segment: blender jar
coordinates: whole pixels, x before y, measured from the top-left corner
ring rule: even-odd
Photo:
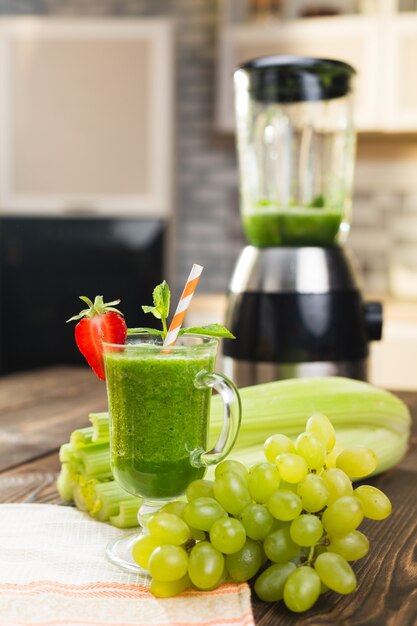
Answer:
[[[239,159],[241,190],[241,211],[244,231],[249,243],[258,247],[279,246],[332,246],[345,241],[349,232],[355,149],[355,137],[353,122],[352,82],[355,72],[351,66],[340,61],[297,57],[273,56],[256,59],[241,66],[234,72],[238,155]]]

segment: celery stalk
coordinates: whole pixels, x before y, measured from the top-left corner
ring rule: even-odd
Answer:
[[[110,461],[110,451],[108,442],[103,442],[101,443],[93,444],[80,449],[77,452],[77,456],[81,464],[81,472],[90,477],[106,476],[107,475],[111,476]]]
[[[77,508],[86,513],[89,509],[89,505],[87,500],[85,496],[85,493],[81,485],[77,482],[75,482],[73,490],[73,496],[74,502]]]
[[[140,498],[132,499],[119,502],[119,512],[117,515],[111,516],[109,520],[112,525],[121,528],[130,528],[138,526],[138,522],[137,515],[142,501]]]
[[[107,521],[110,517],[119,515],[119,506],[121,501],[133,501],[138,502],[139,499],[129,494],[117,484],[116,480],[105,483],[99,483],[94,486],[94,501],[93,506],[90,510],[90,513],[100,521]]]
[[[65,443],[61,445],[59,452],[59,460],[61,463],[65,463],[70,461],[72,457],[72,445],[69,443]]]
[[[71,434],[70,439],[70,444],[74,450],[90,444],[93,443],[93,431],[94,431],[93,427],[86,427],[86,428],[74,430]]]
[[[241,430],[232,454],[235,459],[244,457],[247,446],[258,445],[259,455],[250,457],[262,461],[262,444],[269,435],[280,432],[294,438],[304,430],[307,419],[314,412],[321,412],[327,415],[334,425],[339,443],[343,445],[361,444],[373,448],[378,458],[377,474],[396,464],[405,455],[409,437],[411,418],[407,407],[400,399],[388,392],[359,381],[338,377],[327,378],[283,380],[240,389],[243,411]],[[216,430],[220,429],[223,418],[223,410],[220,398],[217,396],[212,399],[211,424]]]
[[[74,500],[77,507],[84,511],[91,513],[91,509],[93,508],[95,499],[95,487],[100,482],[96,479],[85,479],[79,475],[73,475],[74,489]]]
[[[93,442],[109,441],[109,416],[108,412],[102,412],[100,413],[90,413],[89,420],[92,424],[93,430]]]
[[[64,502],[69,502],[73,501],[74,495],[73,484],[67,462],[61,465],[60,472],[58,476],[57,483],[57,489],[59,494],[61,498]]]

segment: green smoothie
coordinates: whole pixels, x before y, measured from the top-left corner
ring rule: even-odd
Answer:
[[[106,380],[111,421],[111,460],[114,477],[128,492],[150,499],[161,499],[175,497],[182,493],[191,481],[203,476],[205,469],[191,465],[190,454],[195,449],[206,450],[211,388],[197,388],[195,381],[197,374],[203,370],[213,372],[217,340],[210,340],[207,345],[195,345],[179,347],[169,351],[162,351],[160,345],[145,344],[137,345],[127,345],[125,349],[112,352],[105,350]]]
[[[243,214],[243,227],[247,239],[251,244],[259,247],[282,246],[331,246],[337,244],[337,237],[342,219],[342,214],[340,210],[310,207],[290,207],[286,209],[259,208]]]

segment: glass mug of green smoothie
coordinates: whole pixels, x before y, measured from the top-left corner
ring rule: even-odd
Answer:
[[[225,458],[232,448],[238,434],[241,417],[240,397],[233,383],[220,374],[213,372],[219,339],[212,337],[186,334],[178,338],[174,346],[163,348],[161,338],[149,334],[139,333],[128,336],[126,345],[103,344],[110,420],[110,446],[112,471],[115,478],[126,491],[144,499],[138,515],[140,522],[146,520],[146,516],[163,506],[164,502],[179,497],[192,481],[203,477],[208,466],[216,464]],[[107,555],[110,561],[127,570],[136,572],[140,569],[133,561],[131,555],[132,546],[139,536],[135,535],[116,539],[108,546]],[[208,452],[210,401],[213,388],[222,398],[224,406],[223,426],[216,444]]]

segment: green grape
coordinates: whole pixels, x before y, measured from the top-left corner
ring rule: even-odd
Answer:
[[[171,501],[166,503],[159,511],[160,512],[170,513],[179,516],[177,517],[181,517],[184,509],[186,505],[185,501],[176,500],[178,501]]]
[[[280,479],[279,489],[282,490],[287,490],[297,493],[298,483],[290,483]]]
[[[273,531],[278,530],[285,528],[289,528],[290,525],[292,520],[290,521],[285,521],[277,520],[275,517],[274,520],[274,524],[273,528],[271,532],[275,532]]]
[[[214,498],[204,497],[198,497],[187,504],[182,515],[184,520],[189,526],[198,530],[209,531],[212,525],[216,520],[227,516],[226,512]]]
[[[224,509],[229,513],[235,516],[239,515],[243,508],[252,502],[247,483],[247,481],[239,475],[229,472],[220,476],[215,480],[213,488],[215,498]]]
[[[364,516],[361,503],[359,499],[353,496],[344,496],[331,504],[324,512],[322,516],[322,522],[325,529],[331,536],[337,536],[344,535],[356,529],[362,521]]]
[[[307,432],[316,434],[324,443],[326,447],[327,452],[331,452],[335,446],[336,440],[336,434],[333,426],[331,422],[326,415],[318,413],[314,413],[308,420],[306,426],[306,430]]]
[[[238,461],[231,459],[223,461],[216,466],[215,473],[215,478],[219,477],[226,473],[231,472],[239,475],[247,481],[248,475],[248,471],[245,465]]]
[[[349,496],[353,494],[353,487],[350,479],[341,469],[335,468],[330,468],[325,470],[321,475],[321,477],[326,487],[328,494],[328,499],[327,504],[330,505],[339,498],[345,496]]]
[[[365,517],[375,520],[382,520],[389,516],[392,510],[392,506],[388,497],[380,490],[375,487],[368,485],[363,485],[356,488],[353,493],[361,502]]]
[[[303,612],[311,608],[315,603],[320,595],[321,585],[319,576],[315,570],[309,566],[303,566],[298,568],[290,574],[285,583],[283,597],[287,608],[294,612]]]
[[[225,554],[230,554],[239,551],[245,543],[246,539],[246,533],[243,525],[239,520],[228,517],[217,520],[212,526],[210,530],[210,540],[212,544],[216,549]]]
[[[291,439],[285,435],[281,434],[276,434],[268,437],[264,444],[264,453],[267,459],[271,463],[275,463],[276,457],[282,453],[291,452],[295,452],[295,447]]]
[[[187,553],[182,547],[171,545],[163,545],[156,548],[152,553],[149,559],[149,573],[154,579],[163,582],[170,582],[180,579],[186,575],[188,568],[188,557]]]
[[[329,452],[326,456],[325,463],[325,467],[328,468],[336,468],[337,459],[338,455],[342,452],[343,448],[341,446],[335,445],[332,451]]]
[[[261,567],[267,563],[269,559],[268,558],[266,554],[262,543],[260,543],[261,555]]]
[[[181,518],[174,514],[163,512],[158,512],[147,522],[147,529],[154,539],[161,544],[182,545],[192,537],[188,526]]]
[[[315,557],[319,556],[318,555],[323,553],[327,551],[327,547],[325,545],[319,544],[318,546],[317,544],[314,550]]]
[[[316,571],[320,577],[321,581],[330,589],[340,594],[348,594],[354,591],[356,587],[356,576],[348,562],[343,557],[338,554],[329,552],[325,552],[317,557],[314,566]]]
[[[154,596],[160,598],[166,598],[176,596],[189,587],[191,587],[191,582],[187,573],[185,576],[180,579],[168,582],[160,581],[152,578],[149,589]]]
[[[314,513],[322,510],[327,503],[328,499],[328,493],[326,485],[322,477],[315,474],[309,474],[297,485],[297,493],[301,499],[303,508],[310,513]]]
[[[278,563],[284,563],[297,557],[300,552],[300,547],[291,539],[289,527],[274,530],[264,541],[263,546],[266,556],[272,561]]]
[[[377,466],[377,458],[373,450],[370,449],[363,446],[354,446],[345,449],[339,454],[336,460],[336,466],[342,470],[352,479],[362,478],[374,472]]]
[[[186,489],[185,494],[188,502],[195,499],[199,497],[208,497],[213,498],[213,482],[208,480],[201,479],[197,479],[190,483]]]
[[[243,525],[247,535],[251,539],[263,541],[272,530],[274,525],[274,519],[266,507],[260,504],[250,504],[244,508],[240,515],[240,519]]]
[[[369,542],[366,536],[359,531],[355,530],[345,535],[339,536],[333,536],[327,550],[338,554],[347,561],[355,561],[365,556],[369,550]]]
[[[322,595],[328,591],[329,591],[329,589],[321,580],[321,584],[320,595]]]
[[[268,499],[278,488],[280,484],[280,479],[276,464],[265,462],[251,466],[248,479],[248,484],[251,497],[258,503],[262,504],[266,503]]]
[[[149,566],[149,561],[150,557],[153,552],[160,544],[150,534],[146,533],[142,533],[138,539],[133,546],[132,551],[132,557],[137,564],[143,569],[147,570]]]
[[[295,445],[298,454],[302,456],[306,460],[308,468],[311,469],[317,470],[322,468],[325,462],[326,456],[326,448],[324,442],[314,433],[310,433],[304,432],[299,435],[296,440]]]
[[[310,547],[314,545],[319,541],[323,534],[323,526],[320,520],[317,516],[309,514],[304,514],[294,519],[290,526],[290,535],[292,539],[297,545],[305,547]]]
[[[224,569],[224,556],[207,541],[202,541],[194,546],[190,553],[188,570],[189,576],[193,584],[199,589],[210,589],[219,583],[222,577]]]
[[[297,454],[293,453],[282,453],[276,459],[276,464],[281,478],[285,481],[291,483],[297,483],[304,479],[308,472],[308,467],[305,459]]]
[[[291,521],[300,515],[302,508],[302,503],[300,497],[292,491],[286,490],[278,490],[272,494],[272,496],[268,499],[267,506],[269,511],[273,517],[281,521]]]
[[[290,561],[286,563],[278,563],[272,565],[262,572],[255,582],[255,592],[260,599],[266,602],[277,602],[283,598],[283,592],[285,583],[289,575],[296,569],[296,565]]]
[[[262,564],[262,554],[261,545],[257,542],[249,538],[247,538],[243,547],[237,552],[226,556],[225,560],[227,571],[232,579],[237,582],[243,582],[248,580],[255,576]]]
[[[207,536],[205,531],[190,527],[189,526],[191,534],[191,538],[195,540],[196,541],[203,541],[207,539]]]

